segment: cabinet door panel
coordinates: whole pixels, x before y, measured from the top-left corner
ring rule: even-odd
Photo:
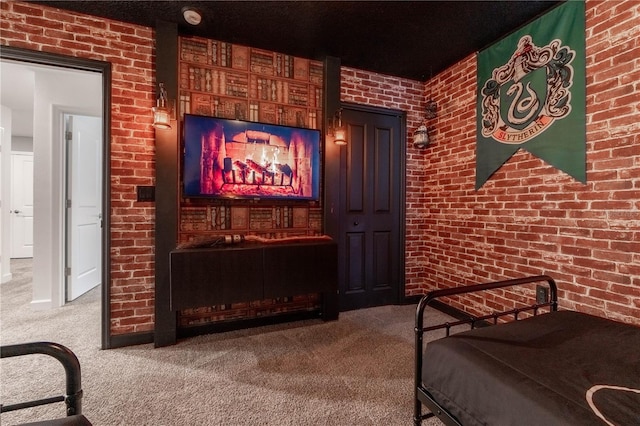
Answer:
[[[271,298],[298,295],[335,290],[337,286],[337,244],[332,243],[328,244],[310,244],[274,246],[266,248],[264,254],[264,298]]]
[[[263,299],[262,260],[262,249],[244,249],[227,248],[218,250],[193,250],[175,251],[171,253],[171,310],[175,310],[240,302],[246,302]]]

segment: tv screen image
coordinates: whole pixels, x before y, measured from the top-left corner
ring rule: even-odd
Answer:
[[[319,196],[320,174],[320,132],[317,130],[196,115],[184,114],[184,145],[183,178],[185,197],[250,198],[317,200]]]

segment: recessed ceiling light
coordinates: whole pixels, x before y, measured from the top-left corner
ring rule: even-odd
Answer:
[[[188,6],[182,8],[182,13],[185,20],[188,23],[195,26],[201,23],[202,17],[201,13],[196,9],[192,7]]]

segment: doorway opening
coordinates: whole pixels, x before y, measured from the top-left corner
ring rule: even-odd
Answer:
[[[101,325],[101,346],[105,349],[109,347],[109,287],[110,277],[108,265],[109,205],[108,194],[109,170],[108,166],[109,148],[111,65],[106,62],[76,58],[4,46],[0,52],[0,62],[3,72],[3,112],[8,101],[5,89],[12,84],[4,70],[17,69],[20,75],[29,75],[33,85],[32,105],[33,177],[33,296],[31,307],[35,309],[58,308],[82,293],[67,285],[73,282],[73,272],[82,278],[90,270],[94,286],[101,283],[102,314],[99,320]],[[84,143],[66,151],[66,135],[74,130],[70,125],[91,118],[91,136],[86,125],[79,136]],[[14,123],[24,111],[9,107]],[[2,256],[2,274],[9,267],[8,256]],[[92,197],[92,212],[86,213],[86,200]],[[11,180],[11,175],[2,167],[2,180]],[[11,136],[6,147],[4,137],[2,151],[11,151]],[[2,218],[3,240],[9,235]]]

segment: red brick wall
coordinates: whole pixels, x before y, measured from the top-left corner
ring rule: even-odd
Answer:
[[[112,63],[111,152],[111,183],[110,187],[111,207],[111,284],[111,322],[110,327],[112,335],[154,330],[154,208],[153,203],[136,203],[136,185],[154,185],[154,134],[151,124],[150,108],[154,105],[154,50],[155,38],[152,29],[21,2],[3,1],[1,5],[0,44],[82,58],[106,61]]]
[[[477,193],[474,189],[475,163],[475,56],[469,56],[425,84],[418,82],[343,67],[341,101],[399,109],[407,112],[407,204],[406,295],[420,294],[427,289],[546,272],[559,280],[563,306],[640,324],[640,132],[640,4],[636,2],[587,2],[587,139],[588,183],[583,185],[527,153],[519,151]],[[135,203],[135,185],[154,185],[154,137],[149,109],[154,103],[154,37],[152,29],[75,14],[33,4],[7,1],[1,2],[0,44],[112,62],[113,66],[112,96],[111,269],[111,334],[119,334],[153,330],[153,225],[154,215],[153,204]],[[434,129],[432,145],[424,151],[413,148],[411,135],[422,120],[426,95],[436,98],[440,115],[429,123]]]
[[[586,18],[587,42],[587,184],[582,184],[527,152],[519,151],[479,190],[475,192],[475,133],[476,59],[474,54],[427,82],[424,93],[432,93],[438,102],[439,110],[433,144],[417,164],[417,170],[425,170],[425,178],[416,196],[421,200],[415,216],[424,218],[418,226],[423,244],[418,250],[409,249],[409,255],[419,252],[419,268],[424,271],[422,285],[428,289],[546,273],[557,279],[560,288],[561,306],[640,325],[640,2],[600,2],[588,1]]]

